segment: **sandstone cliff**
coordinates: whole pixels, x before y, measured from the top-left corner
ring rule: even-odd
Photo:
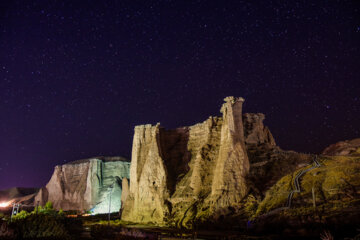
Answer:
[[[46,187],[41,188],[35,199],[35,204],[44,205],[47,201],[51,201],[56,209],[71,210],[89,210],[95,213],[105,213],[109,211],[109,203],[111,206],[111,212],[120,211],[122,194],[124,180],[127,184],[129,177],[130,163],[123,158],[119,157],[97,157],[88,159],[75,161],[62,165],[56,166],[52,176]]]
[[[159,224],[167,224],[172,223],[178,226],[190,227],[194,220],[209,219],[215,219],[224,214],[235,211],[240,208],[240,203],[248,190],[246,179],[250,167],[245,145],[245,141],[242,110],[243,98],[227,97],[221,109],[223,117],[211,117],[202,123],[191,126],[168,130],[164,129],[158,124],[154,126],[148,125],[136,126],[133,142],[130,187],[130,193],[126,202],[122,216],[123,220],[138,222],[153,222]],[[250,115],[244,117],[251,129],[246,130],[248,142],[261,144],[265,142],[275,144],[270,132],[262,124],[263,117],[256,117],[259,115]]]

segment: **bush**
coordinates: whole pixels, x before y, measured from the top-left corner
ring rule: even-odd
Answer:
[[[41,213],[39,214],[35,214],[23,213],[20,218],[16,216],[11,224],[12,228],[14,228],[18,235],[20,239],[46,238],[57,239],[68,239],[70,236],[65,226],[66,219],[59,215],[54,216],[54,215],[45,214]]]
[[[66,239],[70,238],[69,232],[68,230],[73,228],[79,225],[78,223],[74,224],[74,220],[66,218],[62,210],[58,212],[54,210],[51,202],[49,202],[43,207],[40,206],[36,208],[30,213],[23,211],[14,216],[11,222],[9,222],[9,227],[15,231],[18,239],[34,239],[38,238],[57,239]]]
[[[14,220],[23,219],[24,219],[30,215],[30,213],[26,212],[28,211],[23,210],[17,214],[13,217]]]
[[[32,210],[32,214],[36,214],[39,213],[55,215],[60,214],[60,215],[64,213],[63,212],[60,208],[60,210],[58,213],[53,207],[53,206],[52,202],[48,201],[45,205],[46,206],[41,206],[35,207],[33,211]]]
[[[49,201],[45,204],[45,208],[43,209],[48,210],[53,210],[53,205],[51,201]]]
[[[64,215],[65,214],[63,210],[61,208],[58,213],[60,215]]]

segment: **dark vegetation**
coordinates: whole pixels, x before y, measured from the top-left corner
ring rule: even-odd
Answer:
[[[22,211],[12,218],[8,216],[3,215],[0,221],[0,239],[73,239],[74,234],[78,233],[77,227],[81,226],[81,222],[73,218],[67,218],[62,210],[58,211],[54,210],[50,201],[44,207],[40,206],[34,209],[32,212]]]

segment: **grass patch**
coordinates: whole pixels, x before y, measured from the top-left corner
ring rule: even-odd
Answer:
[[[267,191],[264,200],[260,202],[260,203],[256,211],[255,216],[257,216],[270,211],[273,209],[284,206],[289,193],[292,189],[292,184],[291,184],[293,177],[294,174],[290,174],[292,175],[287,175],[283,177],[272,187]]]

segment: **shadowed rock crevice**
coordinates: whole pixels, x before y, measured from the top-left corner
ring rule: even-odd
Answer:
[[[160,128],[159,138],[161,150],[161,155],[164,161],[166,172],[167,170],[167,185],[170,195],[174,194],[176,184],[180,181],[184,174],[188,172],[189,168],[188,164],[191,158],[191,154],[187,149],[189,138],[189,129],[185,127],[186,128],[179,128],[171,130],[167,130],[163,128]]]

